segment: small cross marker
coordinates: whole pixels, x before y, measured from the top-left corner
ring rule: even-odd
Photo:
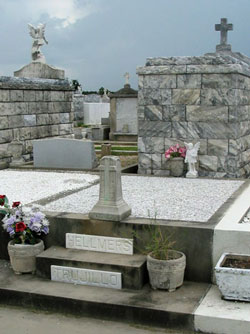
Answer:
[[[128,72],[127,71],[124,75],[125,79],[125,85],[129,84],[129,80],[130,76]]]
[[[221,18],[221,23],[219,24],[215,24],[215,30],[221,32],[220,37],[220,44],[216,46],[216,51],[231,51],[231,45],[229,44],[227,44],[227,35],[228,31],[233,30],[233,24],[227,24],[227,19],[225,18]]]

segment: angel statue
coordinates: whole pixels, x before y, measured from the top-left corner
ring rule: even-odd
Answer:
[[[194,146],[193,143],[188,143],[184,142],[185,146],[186,146],[186,150],[185,163],[188,163],[188,171],[186,175],[186,177],[193,178],[191,177],[196,178],[198,175],[198,173],[195,168],[195,164],[197,161],[197,157],[198,151],[200,147],[200,142],[197,142]]]
[[[37,27],[38,28],[36,28],[30,24],[28,24],[30,36],[33,38],[32,49],[31,53],[33,62],[40,62],[45,63],[45,57],[40,50],[40,48],[44,45],[44,41],[47,45],[48,43],[48,42],[45,37],[45,28],[46,24],[43,24],[39,23]]]

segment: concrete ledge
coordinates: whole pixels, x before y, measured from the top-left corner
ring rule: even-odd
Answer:
[[[39,78],[52,79],[64,79],[65,77],[64,70],[58,69],[54,67],[44,63],[38,62],[33,62],[14,72],[14,76],[17,77]]]
[[[169,327],[187,330],[194,330],[194,312],[200,301],[204,296],[209,286],[208,284],[200,283],[187,282],[173,293],[157,290],[153,290],[147,285],[141,290],[115,290],[102,288],[83,286],[78,286],[65,283],[54,282],[46,279],[39,278],[33,275],[15,275],[9,267],[8,262],[4,261],[0,261],[0,303],[6,305],[11,305],[20,306],[28,308],[36,308],[40,310],[53,311],[95,318],[125,321],[140,324],[145,324],[164,328]]]
[[[237,333],[244,334],[249,334],[250,322],[249,313],[250,315],[250,303],[238,302],[233,302],[222,300],[220,293],[217,286],[212,286],[198,308],[197,309],[194,314],[195,330],[203,333],[226,334],[233,334]]]

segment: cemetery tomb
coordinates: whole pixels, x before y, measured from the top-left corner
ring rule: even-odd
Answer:
[[[233,28],[223,18],[221,24],[215,26],[221,34],[221,43],[217,45],[215,53],[208,53],[203,56],[183,57],[171,57],[147,58],[145,66],[136,68],[139,79],[138,104],[138,172],[142,174],[169,175],[170,171],[169,161],[165,159],[164,153],[169,147],[178,143],[183,146],[184,142],[200,143],[198,170],[199,176],[245,178],[250,176],[250,76],[250,58],[240,53],[231,51],[231,47],[227,42],[227,31]]]

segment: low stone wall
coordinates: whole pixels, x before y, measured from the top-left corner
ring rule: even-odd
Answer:
[[[0,161],[4,161],[9,162],[10,158],[8,155],[8,144],[14,140],[18,140],[22,142],[23,146],[23,157],[29,161],[32,157],[32,141],[37,139],[60,136],[68,136],[73,134],[73,126],[72,89],[68,80],[38,79],[6,77],[0,77],[0,152]]]
[[[197,57],[148,58],[145,66],[137,69],[139,76],[138,109],[139,128],[138,141],[139,163],[139,173],[161,175],[169,175],[169,165],[165,158],[164,153],[171,145],[178,143],[182,145],[186,142],[201,143],[199,154],[199,175],[215,177],[250,177],[250,59],[238,53],[214,54]]]

